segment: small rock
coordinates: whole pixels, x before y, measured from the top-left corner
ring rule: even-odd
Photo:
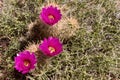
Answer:
[[[120,12],[116,14],[116,18],[119,19],[120,19]]]

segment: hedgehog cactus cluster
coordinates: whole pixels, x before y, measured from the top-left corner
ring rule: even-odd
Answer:
[[[33,69],[35,69],[35,66],[40,63],[38,63],[41,58],[42,62],[47,59],[56,56],[61,53],[62,53],[63,49],[63,45],[61,41],[62,40],[67,40],[71,38],[75,33],[78,28],[77,20],[73,18],[65,18],[68,16],[63,16],[62,14],[62,10],[61,10],[57,7],[53,5],[49,5],[47,6],[42,8],[39,15],[39,19],[37,19],[33,22],[28,25],[28,30],[26,38],[27,43],[29,41],[33,41],[34,43],[31,43],[27,45],[23,51],[19,52],[15,58],[14,57],[15,65],[16,66],[14,66],[17,71],[23,73],[21,74],[25,74],[29,72]],[[40,43],[36,43],[37,41]],[[21,45],[23,45],[22,43]]]
[[[50,36],[56,37],[63,41],[69,40],[73,35],[74,37],[74,35],[79,27],[78,24],[77,20],[73,17],[68,18],[67,15],[61,14],[66,12],[63,10],[65,9],[61,9],[60,11],[60,8],[52,5],[48,5],[48,6],[42,8],[42,9],[39,15],[39,18],[37,19],[33,22],[28,25],[28,27],[27,38],[34,41],[35,39],[38,40],[42,39],[47,38]]]

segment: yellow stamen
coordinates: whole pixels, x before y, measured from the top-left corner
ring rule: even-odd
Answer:
[[[53,15],[49,15],[48,18],[50,19],[54,19],[54,16]]]
[[[27,61],[24,61],[24,66],[29,66],[30,62],[29,64],[29,61],[25,60]]]
[[[55,52],[55,48],[51,47],[48,48],[50,52],[51,53]]]

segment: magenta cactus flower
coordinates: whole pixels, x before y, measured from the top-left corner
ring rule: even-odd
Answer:
[[[14,58],[15,62],[15,66],[14,66],[16,70],[17,70],[23,74],[25,74],[29,72],[30,70],[35,68],[35,64],[37,63],[37,60],[34,53],[30,53],[29,51],[22,51],[24,52],[21,52]]]
[[[39,16],[40,19],[45,23],[49,25],[53,25],[58,22],[61,18],[62,14],[61,16],[61,13],[59,9],[56,8],[58,7],[55,7],[51,5],[51,6],[46,7],[42,8],[42,10]]]
[[[40,49],[42,53],[43,51],[43,54],[50,57],[55,56],[59,54],[63,51],[62,44],[59,40],[58,38],[50,37],[47,39],[45,38],[42,43],[43,44],[39,45],[39,49]]]

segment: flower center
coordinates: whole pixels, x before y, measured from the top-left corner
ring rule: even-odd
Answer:
[[[29,66],[30,62],[26,60],[24,62],[24,66]]]
[[[55,48],[51,47],[48,48],[50,52],[51,53],[55,52]]]
[[[54,20],[54,16],[53,15],[49,15],[48,18]]]

